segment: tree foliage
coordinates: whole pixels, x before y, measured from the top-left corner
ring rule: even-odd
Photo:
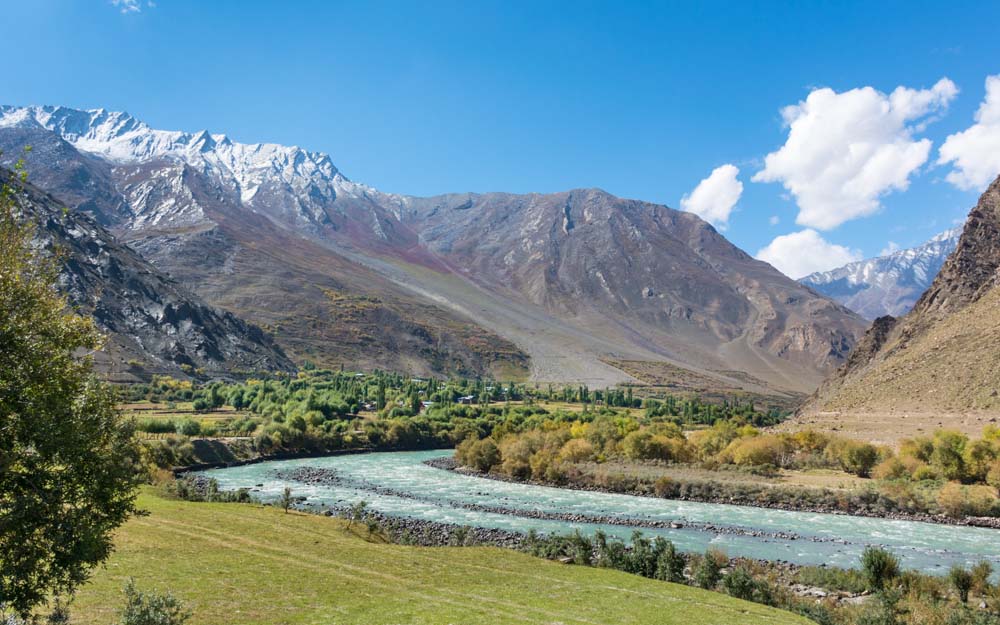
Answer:
[[[33,229],[21,215],[23,168],[15,175],[2,171],[0,185],[0,454],[0,613],[8,611],[26,618],[53,593],[68,593],[86,579],[91,568],[108,557],[112,549],[111,534],[134,510],[138,457],[131,424],[121,419],[112,390],[92,377],[90,360],[80,355],[98,347],[101,338],[91,321],[74,313],[55,289],[57,274],[55,257],[32,246]]]

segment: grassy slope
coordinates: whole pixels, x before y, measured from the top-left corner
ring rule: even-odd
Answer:
[[[119,533],[116,553],[79,594],[72,608],[74,623],[109,623],[122,599],[120,591],[126,577],[133,576],[141,588],[171,589],[195,611],[194,624],[312,623],[335,624],[553,623],[570,624],[647,623],[697,625],[702,624],[807,623],[791,614],[704,591],[607,570],[564,565],[497,548],[420,548],[370,542],[346,530],[345,522],[306,514],[286,514],[271,508],[231,504],[197,504],[162,499],[147,492],[139,502],[151,515],[131,520]]]

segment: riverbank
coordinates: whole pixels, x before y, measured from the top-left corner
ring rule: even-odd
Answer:
[[[624,480],[615,487],[578,481],[556,482],[541,480],[522,480],[491,472],[487,473],[458,465],[454,458],[440,458],[425,461],[426,465],[467,475],[511,483],[520,483],[582,491],[632,495],[649,498],[733,505],[800,512],[807,512],[932,523],[947,525],[1000,529],[1000,517],[966,517],[958,519],[944,515],[896,510],[885,511],[886,504],[896,506],[895,502],[878,493],[863,492],[858,495],[878,498],[867,505],[855,505],[842,493],[820,489],[794,489],[790,487],[777,487],[752,489],[736,488],[721,480],[714,482],[686,482],[671,480],[669,496],[658,494],[656,484]],[[779,495],[770,499],[761,498],[761,493]],[[881,501],[881,509],[875,509]]]
[[[137,503],[149,514],[129,520],[116,535],[115,551],[76,595],[70,610],[73,623],[107,623],[115,620],[123,585],[131,577],[141,589],[169,591],[195,611],[191,622],[201,625],[269,625],[275,623],[461,623],[465,625],[518,625],[528,622],[579,623],[583,615],[591,625],[659,624],[696,625],[735,623],[750,625],[807,625],[807,621],[790,613],[687,586],[665,583],[606,569],[564,565],[512,550],[487,547],[449,548],[420,548],[388,543],[361,524],[293,512],[285,515],[279,508],[227,503],[197,503],[165,499],[146,489]],[[698,606],[688,610],[664,613],[664,606]]]

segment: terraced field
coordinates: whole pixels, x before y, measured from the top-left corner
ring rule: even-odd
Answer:
[[[113,621],[125,579],[133,576],[140,587],[174,591],[194,612],[193,625],[230,624],[442,624],[559,623],[567,625],[642,624],[802,624],[808,622],[790,614],[723,595],[607,570],[565,565],[498,548],[408,547],[367,540],[365,529],[348,530],[343,521],[257,506],[232,504],[199,504],[168,500],[147,492],[139,502],[151,514],[131,520],[117,535],[117,552],[84,588],[73,604],[73,623],[105,623]]]

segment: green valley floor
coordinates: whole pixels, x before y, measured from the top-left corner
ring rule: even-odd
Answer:
[[[233,624],[446,624],[557,623],[567,625],[639,624],[644,623],[696,625],[804,624],[809,621],[788,613],[710,592],[608,570],[566,565],[499,548],[473,547],[409,547],[368,540],[363,527],[348,529],[345,521],[254,505],[194,503],[164,499],[148,491],[140,497],[140,506],[150,514],[132,520],[118,532],[116,553],[81,590],[71,607],[72,623],[110,624],[123,600],[121,589],[130,576],[142,590],[173,591],[193,612],[192,625]]]

